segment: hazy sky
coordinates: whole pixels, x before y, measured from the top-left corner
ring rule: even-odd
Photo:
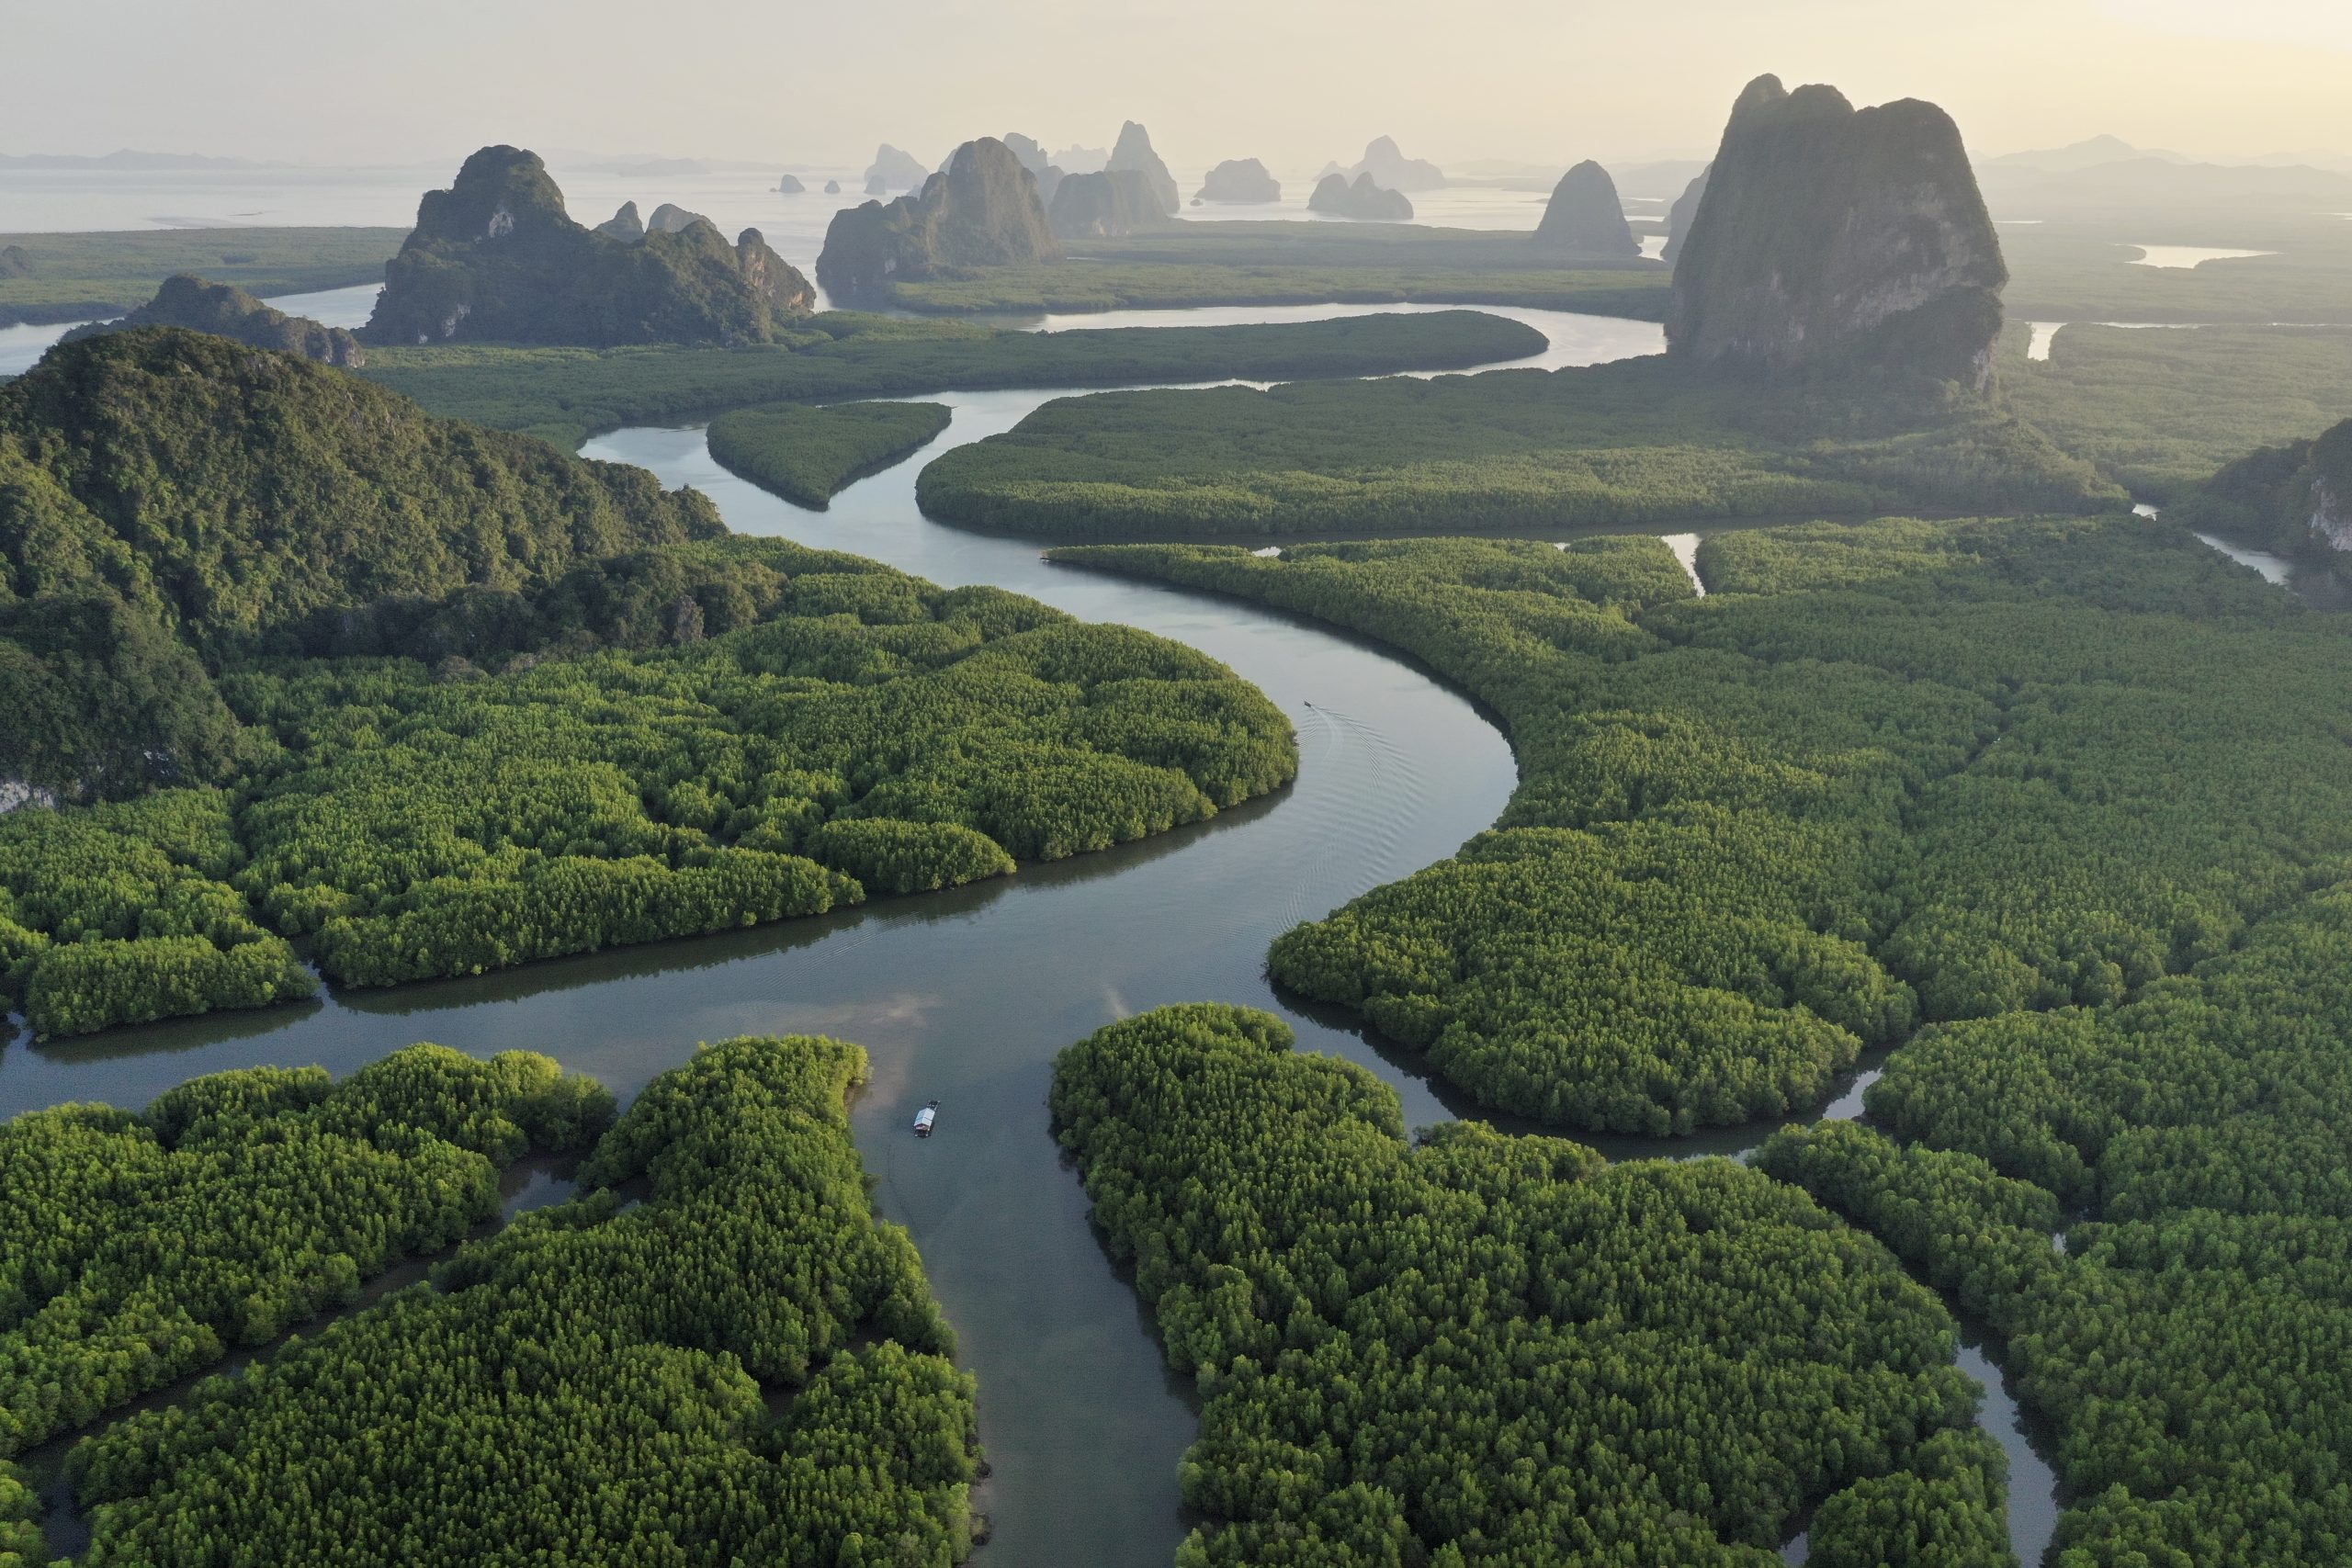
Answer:
[[[1261,156],[1281,174],[1351,158],[1375,133],[1442,163],[1489,157],[1549,162],[1709,153],[1732,96],[1754,73],[1836,83],[1859,103],[1920,96],[1948,107],[1979,152],[2052,145],[2109,130],[2142,144],[2223,156],[2352,148],[2343,89],[2352,75],[2352,5],[2341,0],[0,0],[0,152],[100,152],[120,146],[338,163],[441,163],[483,142],[772,161],[779,169],[861,165],[883,139],[933,163],[962,138],[1020,129],[1048,142],[1107,145],[1124,117],[1143,119],[1181,179],[1226,156]]]

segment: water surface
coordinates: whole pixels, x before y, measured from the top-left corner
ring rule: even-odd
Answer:
[[[2210,261],[2261,257],[2279,254],[2269,251],[2176,245],[2135,245],[2142,254],[2131,260],[2132,264],[2160,268],[2193,268]]]

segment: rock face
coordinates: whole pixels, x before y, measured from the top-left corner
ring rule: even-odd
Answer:
[[[1161,213],[1170,216],[1178,211],[1181,204],[1178,185],[1152,147],[1146,129],[1133,120],[1123,125],[1105,168],[1107,172],[1130,171],[1144,173]]]
[[[345,367],[363,367],[367,356],[358,338],[347,330],[328,327],[310,319],[287,315],[232,286],[211,283],[195,275],[184,274],[166,279],[152,301],[113,321],[85,324],[66,333],[62,341],[72,342],[142,327],[162,326],[184,328]]]
[[[778,192],[784,194],[804,194],[807,187],[798,178],[789,173],[782,175],[776,187]]]
[[[1060,183],[1048,213],[1053,235],[1063,241],[1116,237],[1167,226],[1170,220],[1160,208],[1147,175],[1140,171],[1125,170],[1069,175]]]
[[[2316,436],[2256,451],[2227,465],[2165,510],[2167,522],[2177,517],[2193,528],[2208,529],[2294,558],[2330,560],[2352,552],[2352,421],[2345,421]]]
[[[710,224],[710,220],[701,215],[669,203],[664,203],[657,207],[646,226],[648,231],[673,234],[683,232],[696,222]]]
[[[914,189],[922,186],[930,172],[922,162],[886,142],[878,147],[876,158],[865,172],[865,182],[870,194],[878,182],[886,189]]]
[[[1027,136],[1015,132],[1006,134],[1001,140],[1035,181],[1040,201],[1049,213],[1057,192],[1066,175],[1065,170],[1053,163],[1041,144]]]
[[[1449,184],[1442,170],[1426,160],[1407,158],[1392,137],[1381,136],[1367,144],[1363,159],[1344,172],[1351,180],[1369,174],[1377,185],[1387,190],[1408,192],[1443,188]]]
[[[1380,187],[1370,174],[1359,174],[1351,185],[1341,174],[1324,176],[1309,197],[1309,210],[1329,215],[1363,220],[1408,221],[1414,216],[1412,203],[1402,193]]]
[[[1028,169],[1034,177],[1041,176],[1051,162],[1045,149],[1035,140],[1017,132],[1008,132],[1001,140],[1024,168]]]
[[[673,232],[655,228],[636,238],[612,230],[634,215],[633,203],[600,231],[584,228],[567,216],[561,196],[536,153],[499,145],[469,156],[451,188],[425,193],[415,229],[386,269],[386,283],[363,337],[383,344],[481,341],[601,345],[655,342],[738,344],[769,341],[783,321],[805,311],[814,298],[807,280],[748,231],[732,248],[708,221],[692,219]]]
[[[780,321],[810,314],[815,307],[814,290],[808,277],[786,262],[766,243],[761,231],[749,227],[740,234],[736,243],[737,271],[746,285],[767,302],[774,316]]]
[[[1639,256],[1641,247],[1631,232],[1613,180],[1600,164],[1588,160],[1570,168],[1556,186],[1535,233],[1536,243],[1547,249],[1578,256],[1619,258]]]
[[[626,201],[611,219],[594,228],[593,232],[633,243],[644,238],[646,227],[639,216],[636,202]]]
[[[1676,262],[1705,193],[1712,164],[1694,177],[1670,206],[1668,217],[1668,236],[1659,258],[1670,264]]]
[[[1281,186],[1258,159],[1224,161],[1207,172],[1197,199],[1211,202],[1261,203],[1280,201]]]
[[[1694,220],[1679,249],[1667,324],[1669,353],[1695,362],[1732,361],[1783,369],[1834,356],[1983,386],[1988,380],[2007,271],[1955,124],[1935,105],[1907,99],[1858,111],[1832,87],[1810,85],[1791,94],[1769,74],[1749,85],[1735,105]]]
[[[891,187],[887,180],[878,175],[868,175],[864,186],[865,193],[872,197],[887,195]]]
[[[818,277],[829,294],[846,298],[893,281],[923,278],[941,266],[1012,265],[1057,259],[1059,251],[1038,197],[1035,182],[1004,143],[991,137],[960,145],[943,172],[930,176],[920,192],[888,203],[870,201],[835,215],[818,263]]]

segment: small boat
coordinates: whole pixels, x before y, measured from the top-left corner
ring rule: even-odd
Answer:
[[[913,1122],[913,1130],[919,1137],[929,1137],[933,1130],[939,1100],[934,1100],[916,1113]]]

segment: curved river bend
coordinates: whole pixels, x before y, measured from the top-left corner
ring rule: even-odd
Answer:
[[[629,1095],[706,1041],[743,1033],[827,1032],[865,1044],[875,1077],[851,1112],[880,1212],[910,1229],[983,1390],[979,1424],[995,1473],[978,1491],[1002,1561],[1166,1568],[1189,1524],[1176,1499],[1175,1468],[1197,1429],[1189,1382],[1170,1375],[1135,1297],[1090,1230],[1085,1197],[1047,1134],[1044,1103],[1055,1054],[1108,1021],[1166,1003],[1212,999],[1265,1008],[1292,1023],[1302,1049],[1341,1055],[1370,1068],[1402,1094],[1408,1125],[1429,1125],[1471,1109],[1335,1014],[1306,1014],[1274,992],[1263,971],[1267,944],[1285,928],[1446,856],[1498,816],[1517,779],[1507,742],[1469,701],[1396,657],[1340,633],[1240,603],[1049,566],[1035,545],[944,528],[920,517],[911,492],[919,466],[947,446],[1008,429],[1057,390],[944,394],[955,421],[933,446],[808,513],[736,479],[710,460],[701,430],[628,429],[589,443],[584,456],[632,462],[710,493],[732,529],[858,553],[949,586],[985,582],[1034,596],[1085,619],[1129,623],[1203,649],[1261,687],[1296,723],[1302,764],[1295,784],[1192,829],[968,887],[775,926],[544,963],[473,979],[329,995],[322,1004],[122,1029],[84,1042],[19,1043],[0,1056],[0,1116],[76,1099],[138,1106],[190,1076],[247,1066],[322,1064],[339,1076],[418,1039],[467,1050],[539,1049]],[[1548,332],[1555,347],[1532,364],[1588,363],[1658,350],[1656,325],[1539,311],[1507,311]],[[2011,1456],[2020,1542],[2037,1559],[2054,1511],[2043,1471],[2012,1427],[1996,1426]],[[1761,1127],[1663,1145],[1593,1139],[1614,1156],[1740,1152]],[[915,1108],[940,1100],[939,1133],[926,1142],[905,1134]]]

